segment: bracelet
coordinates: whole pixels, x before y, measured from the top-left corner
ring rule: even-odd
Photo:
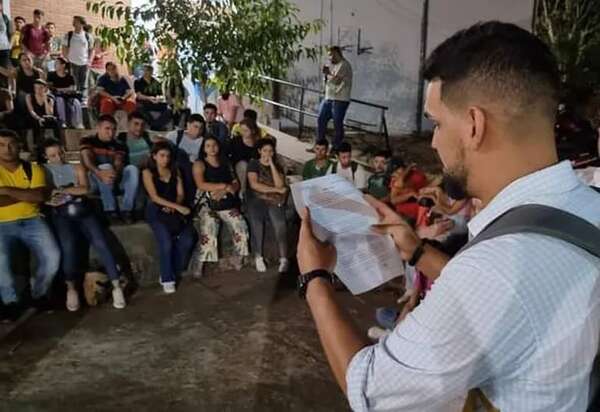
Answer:
[[[428,243],[426,239],[421,241],[421,242],[415,250],[411,258],[410,259],[407,263],[411,266],[416,266],[416,265],[419,261],[423,255],[425,251],[425,245]]]

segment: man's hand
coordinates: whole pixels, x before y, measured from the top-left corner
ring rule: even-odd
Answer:
[[[100,170],[96,172],[96,176],[100,179],[102,183],[109,185],[113,183],[117,176],[115,171],[111,169],[107,169],[105,170]]]
[[[422,239],[426,238],[429,239],[434,239],[439,236],[443,235],[450,231],[455,225],[453,220],[449,219],[441,219],[436,221],[432,224],[428,226],[417,229],[418,236]]]
[[[380,222],[372,228],[377,232],[383,234],[390,234],[399,250],[403,260],[410,260],[421,241],[415,232],[406,221],[385,204],[377,200],[369,195],[365,195],[365,200],[376,210],[380,217]]]
[[[317,270],[323,270],[332,271],[336,262],[336,250],[332,245],[319,241],[313,234],[309,210],[306,207],[301,213],[302,222],[300,230],[298,246],[297,247],[297,257],[300,273],[305,274]]]
[[[190,208],[187,207],[182,205],[180,205],[177,207],[177,211],[181,214],[185,216],[189,215],[191,212]]]

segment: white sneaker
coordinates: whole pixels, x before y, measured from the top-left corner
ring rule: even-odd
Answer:
[[[255,259],[256,270],[259,272],[266,272],[267,268],[263,257],[261,256],[257,256]]]
[[[374,327],[369,328],[367,333],[369,338],[375,341],[379,341],[382,337],[387,336],[390,332],[386,330],[377,326],[372,326]]]
[[[113,307],[117,309],[122,309],[126,307],[126,303],[123,292],[122,288],[119,286],[114,286],[112,292],[113,303]]]
[[[289,268],[289,260],[286,258],[280,258],[279,260],[279,264],[278,273],[282,274],[287,272]]]
[[[72,289],[68,288],[67,291],[66,302],[66,306],[68,310],[69,311],[74,312],[80,309],[80,302],[78,293],[76,289]]]
[[[175,282],[167,282],[162,284],[164,293],[169,294],[175,293],[176,291],[176,286]]]

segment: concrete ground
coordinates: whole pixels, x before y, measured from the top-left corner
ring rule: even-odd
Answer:
[[[347,402],[332,378],[306,305],[295,293],[293,276],[283,276],[270,272],[262,275],[246,268],[241,272],[212,273],[200,281],[185,279],[175,295],[164,295],[158,285],[138,290],[125,310],[115,310],[110,305],[85,309],[73,314],[62,311],[37,314],[0,342],[0,411],[344,411],[348,410]],[[364,330],[370,325],[374,307],[383,303],[389,304],[394,300],[390,292],[375,292],[355,298],[347,292],[338,292],[339,298],[355,317]]]

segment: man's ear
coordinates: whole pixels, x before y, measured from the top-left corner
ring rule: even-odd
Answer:
[[[483,143],[486,131],[487,123],[487,114],[481,107],[473,106],[468,109],[467,118],[470,125],[470,134],[465,141],[465,147],[469,148],[473,150],[477,150]]]

